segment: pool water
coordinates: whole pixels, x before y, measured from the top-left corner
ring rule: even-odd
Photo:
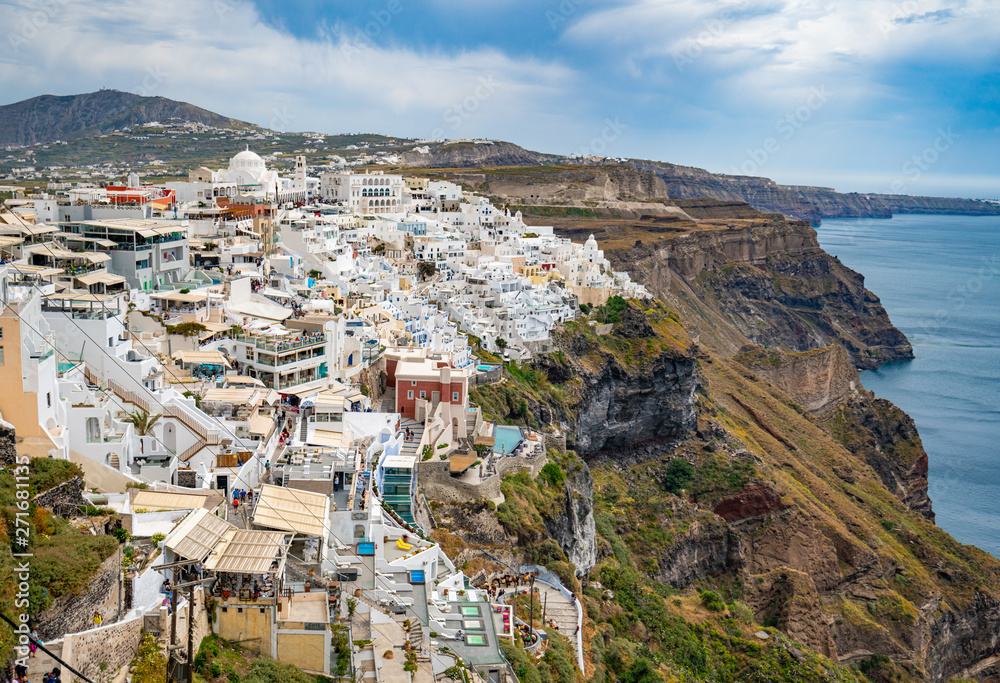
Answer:
[[[516,426],[511,426],[497,425],[494,432],[495,444],[494,451],[498,453],[506,454],[511,452],[520,444],[523,439],[521,428]]]
[[[461,606],[461,612],[463,616],[480,616],[480,612],[478,607],[474,606]]]
[[[468,634],[466,637],[466,643],[469,645],[486,645],[486,641],[484,636],[476,634]]]

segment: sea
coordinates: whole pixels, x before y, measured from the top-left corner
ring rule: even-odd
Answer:
[[[915,360],[886,364],[877,370],[861,372],[863,386],[896,404],[914,418],[929,458],[929,491],[938,525],[962,543],[975,545],[1000,558],[1000,325],[1000,217],[901,215],[888,219],[830,219],[817,228],[820,243],[825,250],[865,277],[866,287],[880,298],[894,325],[906,335],[914,347]]]

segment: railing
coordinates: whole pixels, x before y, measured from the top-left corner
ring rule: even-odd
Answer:
[[[319,335],[312,335],[296,340],[283,341],[279,342],[257,336],[241,334],[234,337],[234,340],[254,345],[257,349],[279,352],[294,350],[302,348],[326,343],[327,339],[325,334]]]

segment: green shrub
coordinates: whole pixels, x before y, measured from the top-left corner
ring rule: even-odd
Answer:
[[[701,592],[700,597],[701,601],[704,606],[711,611],[721,612],[726,610],[726,604],[718,593],[714,591],[709,590]]]
[[[565,481],[566,475],[557,463],[550,462],[543,466],[539,475],[539,480],[545,482],[549,485],[554,486],[560,486]]]
[[[694,478],[694,467],[684,459],[678,458],[674,458],[670,462],[663,480],[663,487],[669,492],[676,495],[682,490],[688,487]]]

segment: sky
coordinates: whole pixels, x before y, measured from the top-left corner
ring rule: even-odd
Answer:
[[[116,0],[0,2],[0,76],[0,104],[46,94],[76,94],[106,87],[186,101],[221,114],[284,131],[371,132],[418,138],[485,138],[507,140],[537,151],[646,158],[705,168],[711,171],[769,177],[780,183],[822,185],[840,190],[998,198],[1000,187],[1000,3],[992,0],[429,0],[322,1],[318,0],[173,0],[166,2]]]

